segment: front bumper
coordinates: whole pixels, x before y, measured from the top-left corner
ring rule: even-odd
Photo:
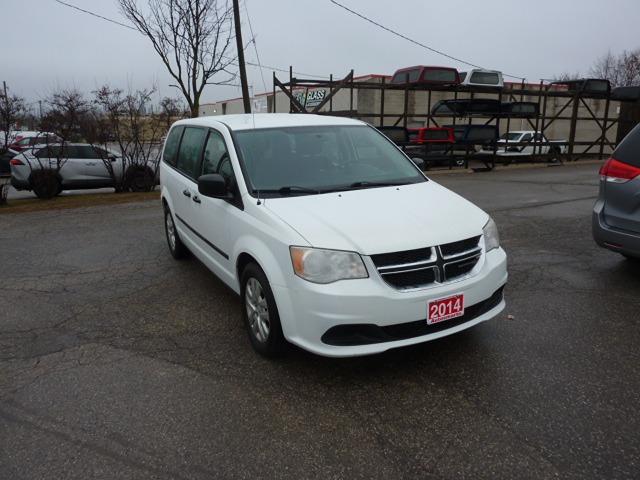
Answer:
[[[619,230],[609,226],[605,220],[603,211],[605,203],[603,199],[599,199],[595,204],[592,216],[592,231],[595,242],[600,246],[619,253],[634,257],[640,257],[640,234]]]
[[[501,248],[483,255],[483,266],[472,276],[460,280],[412,291],[399,291],[386,284],[369,261],[365,260],[370,277],[366,279],[341,281],[327,285],[317,285],[295,277],[289,286],[272,286],[285,336],[290,342],[319,355],[335,357],[345,357],[379,353],[390,349],[424,342],[452,334],[493,318],[503,310],[505,305],[500,291],[507,281],[506,254]],[[432,300],[463,292],[465,299],[465,313],[472,311],[474,306],[493,298],[493,304],[485,304],[489,309],[477,310],[477,315],[469,315],[467,321],[447,320],[434,329],[424,329],[419,325],[423,320],[426,325],[427,303]],[[380,329],[392,335],[364,338],[365,343],[332,340],[331,332],[341,331],[336,327],[364,325]]]

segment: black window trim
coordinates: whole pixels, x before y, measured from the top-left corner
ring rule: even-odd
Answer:
[[[199,166],[198,171],[202,172],[202,165],[205,147],[211,131],[214,131],[220,134],[228,152],[230,152],[226,141],[221,131],[215,128],[197,125],[179,125],[173,128],[181,127],[183,128],[178,147],[178,154],[181,146],[184,131],[188,128],[197,128],[207,130],[204,142],[202,146],[198,163]],[[236,207],[240,210],[244,210],[244,206],[238,185],[238,180],[234,169],[235,186],[233,199],[223,200]],[[192,182],[197,186],[198,180],[193,178],[177,168],[177,157],[175,166],[165,161],[163,156],[162,161],[165,165]],[[244,171],[243,173],[243,182],[244,180]],[[241,162],[241,170],[243,168]],[[233,168],[233,164],[231,164],[232,170]],[[234,151],[235,149],[235,142],[234,144]]]

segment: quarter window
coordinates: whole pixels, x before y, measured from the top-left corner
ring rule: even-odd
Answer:
[[[207,131],[202,128],[194,128],[186,127],[180,144],[177,162],[177,168],[186,175],[194,179],[199,176],[201,154]]]
[[[166,141],[163,154],[163,160],[170,165],[175,166],[176,164],[178,148],[180,143],[180,141],[184,128],[180,126],[172,128],[170,132]]]

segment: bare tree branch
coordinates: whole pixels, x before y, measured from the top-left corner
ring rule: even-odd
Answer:
[[[202,92],[207,84],[229,84],[235,76],[219,80],[214,79],[220,72],[228,74],[228,68],[236,62],[232,47],[234,38],[232,25],[233,19],[232,7],[227,0],[146,0],[145,10],[138,4],[138,0],[117,0],[122,12],[140,32],[147,36],[156,52],[179,88],[189,107],[192,116],[197,116]]]

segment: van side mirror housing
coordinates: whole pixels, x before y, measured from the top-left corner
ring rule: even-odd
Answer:
[[[223,176],[219,174],[206,174],[198,177],[198,190],[201,195],[213,198],[228,199],[232,196],[225,180]]]
[[[411,158],[411,159],[413,162],[420,170],[424,170],[425,168],[425,162],[422,158],[416,157]]]

